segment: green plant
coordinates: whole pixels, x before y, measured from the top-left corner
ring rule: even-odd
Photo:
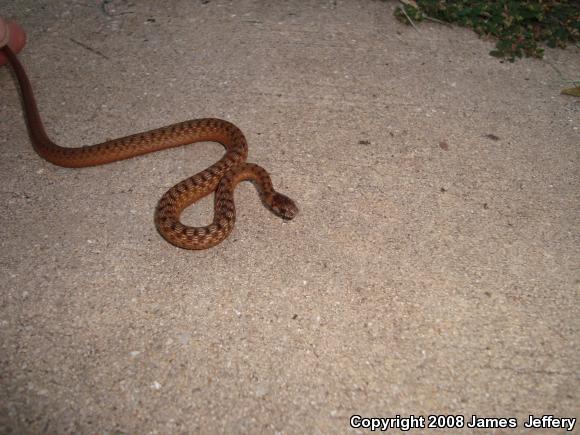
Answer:
[[[526,0],[520,1],[508,0],[483,1],[479,0],[405,0],[402,7],[398,7],[395,12],[397,19],[409,25],[415,21],[419,22],[425,19],[433,19],[472,28],[478,34],[497,38],[496,48],[489,53],[494,56],[506,58],[513,62],[516,57],[521,58],[522,56],[542,58],[544,50],[537,43],[544,42],[550,47],[564,48],[569,43],[578,43],[580,39],[580,3],[576,0]]]

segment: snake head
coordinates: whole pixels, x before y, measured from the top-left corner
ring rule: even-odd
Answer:
[[[284,219],[290,220],[294,218],[298,213],[298,208],[292,199],[282,194],[275,192],[272,198],[270,206],[273,212],[280,217]]]

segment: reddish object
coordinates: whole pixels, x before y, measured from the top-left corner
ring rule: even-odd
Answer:
[[[14,53],[20,52],[26,43],[26,35],[22,27],[15,22],[10,21],[6,21],[0,16],[0,48],[5,45],[8,45]],[[8,61],[4,54],[0,50],[0,66],[8,63]],[[7,40],[8,40],[7,44],[2,43]]]

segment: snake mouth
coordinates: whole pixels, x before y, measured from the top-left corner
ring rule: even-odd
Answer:
[[[295,218],[299,211],[297,207],[295,206],[294,205],[292,209],[286,209],[281,212],[280,216],[285,220],[291,220]]]
[[[276,211],[276,214],[284,220],[287,221],[291,220],[295,217],[296,213],[291,213],[287,211]]]

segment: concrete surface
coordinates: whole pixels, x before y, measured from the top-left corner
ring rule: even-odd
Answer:
[[[521,426],[530,414],[580,418],[580,325],[579,100],[559,94],[580,72],[579,49],[547,50],[546,59],[503,63],[487,55],[493,45],[467,30],[426,23],[416,31],[393,20],[394,3],[367,0],[321,1],[39,1],[2,2],[0,13],[23,24],[29,41],[21,55],[31,77],[48,130],[55,141],[75,147],[192,118],[212,116],[233,121],[245,132],[250,144],[250,160],[270,169],[276,186],[298,201],[302,214],[286,224],[263,208],[250,184],[237,189],[238,221],[233,236],[215,249],[193,253],[170,246],[156,233],[152,218],[156,201],[169,186],[217,161],[224,149],[215,144],[201,144],[100,167],[75,170],[56,167],[40,159],[29,145],[16,86],[7,68],[0,69],[1,285],[1,433],[148,433],[303,434],[368,433],[349,428],[350,415],[385,417],[438,414],[519,418],[519,428],[501,433],[531,433]],[[205,225],[211,218],[211,198],[188,210],[186,222]],[[466,428],[432,433],[496,433]]]

